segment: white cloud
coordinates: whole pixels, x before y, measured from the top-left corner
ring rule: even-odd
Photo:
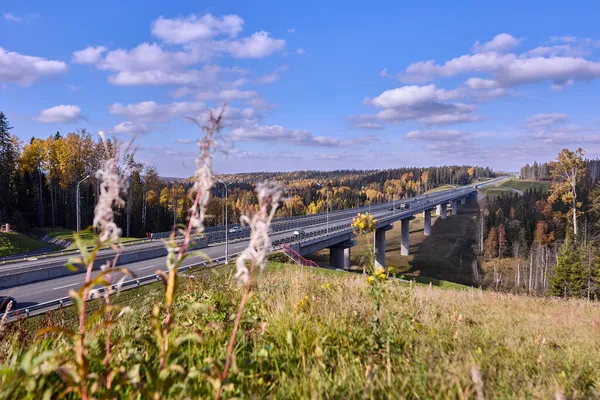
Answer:
[[[109,107],[109,113],[114,114],[121,115],[133,120],[149,122],[158,122],[169,121],[177,117],[188,115],[195,115],[205,109],[205,104],[201,102],[176,102],[169,104],[160,104],[153,101],[145,101],[135,104],[130,104],[124,105],[120,103],[115,103]]]
[[[111,132],[117,134],[138,135],[142,135],[146,134],[151,131],[147,126],[141,123],[132,122],[130,121],[120,123],[112,128]]]
[[[416,82],[420,83],[429,81],[435,77],[450,77],[463,74],[478,73],[489,74],[492,79],[476,78],[469,79],[466,84],[473,89],[492,88],[506,88],[526,84],[544,82],[549,81],[555,89],[561,89],[568,83],[580,80],[590,80],[600,77],[600,62],[591,61],[581,57],[587,53],[586,49],[594,46],[594,42],[584,39],[575,48],[573,44],[553,46],[541,46],[520,55],[502,52],[517,44],[518,40],[509,35],[498,35],[490,42],[475,46],[476,53],[464,55],[450,60],[442,64],[436,64],[433,60],[414,63],[407,67],[402,77],[403,82]]]
[[[93,45],[82,50],[73,52],[72,59],[73,63],[84,64],[94,64],[99,62],[102,58],[102,54],[107,51],[106,47],[100,46],[94,47]]]
[[[481,89],[491,89],[495,88],[499,85],[496,81],[487,79],[477,78],[469,78],[465,83],[466,86],[472,89],[478,90]]]
[[[392,76],[388,73],[388,69],[386,68],[382,69],[378,74],[379,76],[384,77],[390,77]]]
[[[253,98],[258,96],[258,93],[254,91],[244,91],[237,89],[230,89],[226,90],[223,90],[218,93],[208,92],[202,92],[197,94],[196,97],[199,100],[220,100],[224,101],[241,100],[245,100]]]
[[[49,60],[39,57],[23,55],[15,52],[9,52],[0,46],[0,81],[7,82],[13,82],[18,83],[23,86],[28,86],[32,84],[44,75],[54,75],[67,72],[67,64],[60,61]]]
[[[507,50],[518,45],[522,41],[515,38],[509,34],[505,33],[502,33],[495,36],[491,41],[481,44],[477,41],[473,47],[475,52],[479,52],[483,53],[488,52],[502,52]]]
[[[469,137],[469,134],[461,131],[452,130],[448,130],[430,131],[431,130],[423,131],[417,130],[408,132],[404,137],[404,139],[414,141],[442,141],[451,140],[453,141],[465,139]]]
[[[251,141],[262,142],[291,143],[296,145],[307,146],[340,147],[347,146],[366,145],[378,140],[373,136],[369,136],[348,140],[343,140],[335,138],[330,138],[322,136],[315,136],[305,130],[295,130],[276,125],[265,126],[253,125],[255,126],[242,127],[235,129],[230,133],[234,141]]]
[[[280,75],[276,73],[271,73],[258,78],[256,81],[258,83],[265,84],[272,83],[280,79]]]
[[[81,87],[76,85],[68,84],[67,87],[69,91],[74,92],[78,91],[82,88]]]
[[[201,40],[207,40],[219,35],[224,34],[234,37],[243,29],[244,23],[243,19],[236,15],[226,15],[220,18],[207,14],[201,17],[193,14],[186,17],[171,19],[165,18],[162,16],[153,22],[152,27],[152,34],[167,43],[181,44]]]
[[[213,43],[218,50],[228,53],[235,58],[263,58],[285,48],[285,40],[281,39],[275,39],[271,37],[268,32],[262,31],[255,33],[248,37],[243,38],[237,41],[227,40],[223,40]]]
[[[565,122],[568,118],[567,114],[561,113],[539,113],[541,114],[536,114],[528,118],[527,123],[527,128],[533,128],[546,127],[554,124],[560,122]]]
[[[81,109],[79,106],[71,105],[61,105],[42,110],[39,115],[36,119],[41,122],[49,123],[66,122],[70,122],[78,120],[83,118],[81,113]]]
[[[354,124],[354,126],[360,128],[377,130],[382,129],[385,127],[381,124],[369,122],[358,122]]]
[[[296,51],[297,54],[301,55],[305,55],[306,53],[305,49],[301,48],[298,48]]]
[[[16,23],[27,23],[35,19],[36,19],[40,18],[40,14],[36,13],[31,13],[24,15],[18,16],[12,13],[8,12],[4,12],[2,15],[5,20]]]
[[[476,110],[476,106],[463,103],[448,101],[466,96],[467,92],[462,89],[448,90],[436,88],[434,84],[425,86],[406,86],[386,91],[373,98],[366,98],[362,104],[373,105],[381,109],[376,115],[364,115],[354,118],[357,123],[372,122],[373,120],[383,122],[400,123],[404,121],[415,119],[426,124],[447,124],[473,121],[480,118],[471,114]]]
[[[6,20],[14,22],[20,22],[22,21],[22,17],[18,17],[13,14],[8,12],[4,12],[3,14],[3,18]]]
[[[178,138],[175,142],[179,144],[191,144],[196,142],[196,140],[191,139]]]
[[[417,121],[428,125],[445,125],[477,121],[482,119],[481,117],[467,113],[462,112],[458,112],[431,116],[417,119]]]

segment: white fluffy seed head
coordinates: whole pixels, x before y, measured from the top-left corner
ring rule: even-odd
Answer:
[[[105,159],[102,161],[100,169],[96,172],[96,177],[100,182],[100,194],[98,202],[95,208],[93,224],[99,231],[99,238],[102,243],[108,240],[115,243],[118,242],[121,234],[121,230],[114,221],[114,214],[113,207],[121,207],[126,204],[121,195],[127,191],[128,185],[128,179],[133,169],[132,162],[133,153],[129,153],[132,142],[127,145],[124,155],[121,160],[120,148],[120,144],[116,139],[111,147],[102,133],[100,135],[104,146],[105,154]]]
[[[208,120],[204,125],[196,119],[189,117],[187,118],[199,126],[203,133],[203,137],[198,141],[198,145],[200,152],[196,160],[197,168],[194,175],[194,183],[190,191],[196,196],[198,196],[198,201],[194,202],[190,210],[190,223],[193,229],[199,233],[204,231],[204,227],[203,222],[205,217],[206,209],[210,196],[210,191],[214,183],[214,179],[212,169],[213,154],[217,147],[217,141],[220,140],[221,121],[225,105],[217,116],[211,109],[208,116]]]
[[[255,213],[251,219],[244,216],[241,221],[249,221],[249,225],[251,229],[250,240],[247,248],[241,253],[236,262],[237,271],[236,277],[240,283],[247,283],[250,273],[246,264],[249,262],[259,267],[261,271],[264,269],[266,258],[269,252],[271,244],[269,237],[269,228],[283,192],[281,187],[278,183],[270,181],[266,181],[257,185],[256,189],[259,205],[259,210]]]

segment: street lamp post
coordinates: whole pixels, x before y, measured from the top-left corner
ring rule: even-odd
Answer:
[[[80,192],[79,187],[82,182],[89,178],[90,175],[87,175],[77,183],[76,190],[76,232],[79,233],[80,227]]]
[[[227,204],[228,196],[228,184],[221,180],[215,177],[216,180],[224,185],[225,191],[225,262],[227,265],[228,261],[228,202]]]

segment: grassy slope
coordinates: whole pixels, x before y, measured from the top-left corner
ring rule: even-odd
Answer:
[[[424,192],[424,194],[428,194],[438,192],[452,189],[456,187],[455,185],[443,185]]]
[[[74,242],[73,231],[65,229],[56,229],[48,233],[48,237],[49,236],[70,242]],[[82,240],[86,245],[91,246],[95,244],[94,238],[92,232],[88,230],[78,232]],[[129,241],[136,240],[136,238],[122,238],[121,241],[126,244]],[[73,249],[75,246],[74,244],[68,247]]]
[[[499,187],[488,187],[490,188],[485,188],[483,191],[486,195],[491,197],[503,195],[510,195],[515,193],[513,191]]]
[[[380,329],[374,330],[372,323],[376,310],[370,288],[360,275],[308,269],[271,264],[261,278],[247,306],[236,348],[236,366],[230,375],[231,386],[225,397],[265,398],[474,398],[477,389],[472,375],[480,375],[484,398],[554,398],[558,392],[569,398],[597,398],[600,394],[598,387],[600,348],[597,344],[600,305],[583,301],[566,301],[474,291],[439,290],[417,285],[412,288],[397,282],[387,282],[381,299]],[[226,267],[212,272],[201,272],[194,280],[182,280],[176,306],[174,337],[196,332],[202,333],[202,342],[185,345],[177,363],[186,369],[210,370],[212,360],[222,360],[232,324],[230,317],[236,310],[240,289],[229,281],[231,275]],[[152,285],[128,301],[134,308],[114,330],[114,361],[130,372],[139,363],[157,369],[156,352],[142,354],[133,343],[132,335],[149,331],[149,314],[153,304],[162,301],[160,285]],[[211,384],[201,375],[186,381],[185,394],[189,398],[211,398]],[[34,387],[31,375],[27,381],[31,388],[28,397],[23,384],[13,398],[37,398],[45,387]],[[66,314],[56,313],[44,321],[69,326],[75,321]],[[139,389],[128,383],[119,389],[118,398],[130,398],[139,393]],[[101,350],[91,366],[93,372],[102,372]],[[55,384],[55,396],[62,388],[51,371],[46,384]],[[0,388],[18,382],[0,373]],[[65,340],[58,340],[51,346],[56,349],[67,345]],[[7,348],[6,341],[0,341],[0,356]],[[113,299],[119,303],[127,292]],[[148,382],[142,375],[140,383],[147,386]],[[30,341],[21,339],[20,343],[27,347]],[[164,391],[161,398],[170,397]]]
[[[502,183],[501,187],[502,186],[510,187],[519,190],[524,191],[533,189],[537,191],[547,192],[549,189],[549,182],[542,181],[528,180],[517,180],[513,179]]]
[[[52,248],[53,246],[49,244],[32,239],[19,233],[13,232],[6,233],[4,232],[0,232],[0,257],[29,252],[43,248]]]

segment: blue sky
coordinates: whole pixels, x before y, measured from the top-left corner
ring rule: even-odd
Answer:
[[[414,165],[474,164],[515,171],[527,161],[552,159],[561,148],[583,146],[588,157],[600,157],[600,120],[597,115],[600,71],[600,35],[597,20],[600,4],[592,2],[527,1],[485,5],[476,1],[419,3],[391,1],[355,2],[175,1],[104,1],[99,5],[78,1],[25,1],[0,3],[0,108],[9,118],[16,134],[23,140],[85,128],[95,135],[100,130],[126,141],[135,133],[139,159],[158,168],[165,176],[189,176],[193,172],[198,129],[182,116],[206,117],[207,110],[227,101],[225,154],[218,154],[215,164],[216,172],[353,168],[384,168]]]

